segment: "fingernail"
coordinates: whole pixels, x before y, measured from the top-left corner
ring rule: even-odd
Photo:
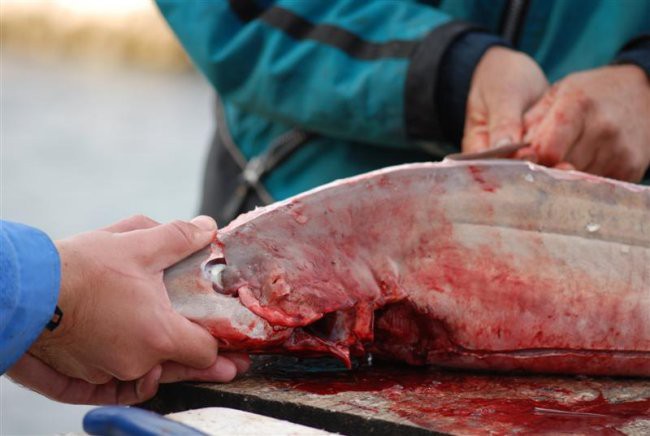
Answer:
[[[143,390],[143,385],[145,381],[145,378],[143,377],[136,381],[136,394],[138,398],[142,396],[143,395],[142,388]]]
[[[498,148],[507,145],[512,144],[513,142],[512,138],[509,136],[505,137],[503,137],[496,141],[492,144],[491,148]]]
[[[533,135],[532,134],[532,130],[528,130],[530,131],[527,131],[523,138],[523,142],[528,143],[530,143]]]
[[[146,394],[144,391],[144,385],[148,378],[151,377],[154,384],[158,384],[159,381],[162,374],[162,369],[161,365],[156,365],[150,372],[142,377],[136,381],[136,387],[135,385],[136,394],[139,398]]]
[[[520,153],[519,158],[519,159],[533,163],[537,163],[538,159],[537,155],[531,148]]]
[[[163,371],[162,367],[160,364],[156,366],[153,371],[154,375],[154,379],[157,383],[159,381],[162,375],[162,371]]]
[[[191,223],[203,230],[215,230],[217,227],[217,225],[213,218],[208,216],[202,215],[198,216],[191,220]]]
[[[251,364],[251,363],[250,359],[242,356],[234,355],[226,355],[228,356],[224,356],[231,360],[235,365],[239,374],[247,371]]]

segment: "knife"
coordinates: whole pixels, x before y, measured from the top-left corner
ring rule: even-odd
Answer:
[[[526,142],[520,142],[518,143],[511,143],[484,150],[479,152],[467,153],[455,153],[445,156],[445,159],[460,161],[468,160],[491,159],[506,158],[513,153],[523,148],[530,146],[530,143]]]

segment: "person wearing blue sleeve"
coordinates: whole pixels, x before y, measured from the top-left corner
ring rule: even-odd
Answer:
[[[132,404],[146,400],[155,394],[159,384],[181,380],[229,381],[249,366],[248,356],[239,354],[217,355],[217,342],[206,330],[184,318],[173,310],[164,290],[162,275],[165,268],[209,244],[215,236],[216,224],[210,217],[198,217],[190,222],[178,221],[163,225],[143,216],[135,216],[102,229],[54,242],[41,231],[18,223],[0,220],[0,369],[15,381],[48,397],[64,402],[90,404]]]
[[[561,168],[572,168],[629,181],[639,181],[650,164],[650,128],[642,120],[650,118],[648,77],[650,60],[650,2],[527,0],[382,0],[367,2],[348,0],[306,1],[284,0],[157,0],[157,5],[195,64],[217,90],[217,130],[206,168],[202,211],[223,223],[255,205],[282,199],[332,180],[399,163],[438,159],[460,147],[466,153],[509,142],[531,142],[518,156]],[[566,112],[572,115],[569,129],[557,122]],[[582,106],[593,110],[577,111],[575,93],[582,95]],[[545,118],[539,115],[552,106],[553,110]]]
[[[58,252],[48,236],[36,229],[12,222],[0,221],[0,243],[2,256],[0,258],[0,274],[2,278],[0,285],[0,342],[2,349],[0,360],[0,372],[4,373],[36,340],[53,316],[58,298],[60,278],[60,268]]]

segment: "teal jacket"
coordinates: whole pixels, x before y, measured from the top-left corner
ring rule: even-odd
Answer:
[[[472,71],[486,49],[495,44],[511,45],[535,58],[552,82],[576,71],[602,66],[621,58],[642,65],[647,61],[648,41],[642,36],[650,33],[650,2],[643,0],[427,0],[362,1],[356,0],[158,0],[159,7],[193,61],[213,85],[223,102],[227,126],[240,151],[249,159],[262,153],[274,139],[293,128],[317,134],[262,180],[274,199],[282,199],[326,182],[385,166],[440,157],[457,144],[461,134],[464,107]],[[633,57],[641,46],[647,57]],[[627,43],[628,53],[620,52]]]

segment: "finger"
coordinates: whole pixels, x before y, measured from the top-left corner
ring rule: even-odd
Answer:
[[[550,109],[555,100],[558,90],[558,85],[554,85],[545,93],[543,97],[539,100],[530,108],[524,113],[524,126],[525,130],[529,130],[533,126],[541,122]]]
[[[461,148],[463,153],[473,153],[483,151],[489,148],[489,136],[487,126],[483,125],[484,126],[474,126],[465,130],[465,135],[463,136]]]
[[[607,153],[607,147],[598,147],[595,153],[595,156],[590,165],[584,170],[589,173],[602,176],[606,175],[610,168],[612,161],[611,153]]]
[[[513,158],[515,159],[528,161],[530,162],[537,163],[538,159],[537,155],[533,148],[531,147],[526,147],[521,149],[516,152],[515,153]]]
[[[103,385],[95,385],[80,379],[68,377],[51,368],[37,358],[26,353],[21,358],[6,374],[18,383],[48,398],[58,401],[73,404],[106,404],[107,393],[116,388],[116,382],[112,381]]]
[[[190,222],[176,221],[148,229],[132,232],[127,235],[135,245],[142,247],[145,262],[156,270],[162,270],[178,262],[193,253],[203,248],[213,241],[217,227],[215,222],[211,217],[201,216],[194,219]]]
[[[525,130],[529,130],[533,126],[540,123],[543,120],[544,116],[548,111],[551,105],[550,100],[545,97],[528,110],[524,115],[524,126]]]
[[[116,404],[122,404],[127,405],[139,403],[147,400],[153,397],[158,390],[162,371],[161,365],[156,365],[146,374],[141,378],[134,382],[120,383],[117,393]]]
[[[92,368],[94,369],[85,369],[77,374],[65,371],[65,373],[93,384],[97,385],[106,383],[113,379],[113,375],[103,370]]]
[[[525,132],[522,141],[526,143],[533,143],[535,139],[538,135],[540,124],[542,120],[539,120],[541,121],[530,125],[525,125],[524,128]]]
[[[159,386],[162,369],[161,365],[156,365],[142,377],[138,380],[125,382],[114,379],[110,382],[100,385],[94,386],[94,391],[84,400],[84,404],[95,404],[102,405],[113,404],[130,405],[140,403],[149,399],[155,395]]]
[[[586,113],[584,112],[579,104],[575,104],[570,98],[563,98],[558,95],[558,99],[539,126],[537,135],[532,142],[540,161],[543,165],[552,166],[564,161],[567,155],[578,142],[584,130]]]
[[[466,109],[466,115],[463,130],[463,137],[461,143],[461,149],[463,153],[470,153],[482,151],[488,148],[487,113],[485,105],[482,99],[478,97],[476,93],[470,93]]]
[[[40,393],[52,399],[60,399],[62,391],[64,392],[71,379],[57,372],[32,355],[26,353],[7,371],[7,375],[18,384]]]
[[[157,365],[137,381],[129,381],[125,382],[114,379],[107,383],[99,385],[83,385],[78,382],[74,389],[75,401],[76,404],[90,404],[101,405],[118,404],[127,405],[136,404],[145,401],[154,396],[158,389],[162,369],[160,365]]]
[[[571,163],[565,162],[561,162],[553,166],[555,169],[566,170],[576,170],[576,169]]]
[[[169,329],[170,333],[173,337],[174,349],[167,359],[184,365],[199,369],[206,368],[214,364],[217,358],[218,344],[215,338],[202,327],[188,320],[177,313],[173,313],[169,320]]]
[[[495,100],[489,107],[489,120],[488,124],[489,146],[493,148],[509,144],[521,142],[523,133],[523,115],[525,108],[524,106],[525,102],[517,100],[511,96],[504,96]]]
[[[181,381],[190,381],[229,382],[235,378],[238,372],[236,364],[228,358],[223,356],[218,356],[214,364],[207,368],[202,369],[198,369],[190,367],[173,362],[166,362],[162,365],[162,369],[161,383],[171,383]]]
[[[227,358],[232,361],[235,365],[237,369],[237,373],[240,374],[247,372],[251,365],[251,360],[248,354],[241,353],[230,352],[226,353],[220,353],[220,356]]]
[[[101,230],[107,231],[113,233],[121,233],[135,230],[146,229],[154,227],[159,225],[160,223],[146,216],[142,215],[135,215],[105,227]]]
[[[522,141],[526,143],[533,143],[538,134],[540,125],[549,111],[555,99],[558,87],[555,84],[549,91],[524,114],[524,135]],[[539,158],[533,147],[529,147],[517,153],[516,157],[525,160],[529,160],[535,162],[539,162]]]
[[[156,365],[145,374],[137,380],[123,381],[116,379],[111,380],[111,382],[96,386],[95,391],[92,396],[91,400],[91,404],[120,404],[127,405],[140,403],[147,400],[155,395],[158,390],[162,368],[160,365]]]
[[[566,154],[565,161],[572,164],[574,168],[581,171],[584,171],[595,161],[597,149],[594,147],[598,146],[592,141],[596,138],[586,138],[582,134],[581,137],[571,150]]]

